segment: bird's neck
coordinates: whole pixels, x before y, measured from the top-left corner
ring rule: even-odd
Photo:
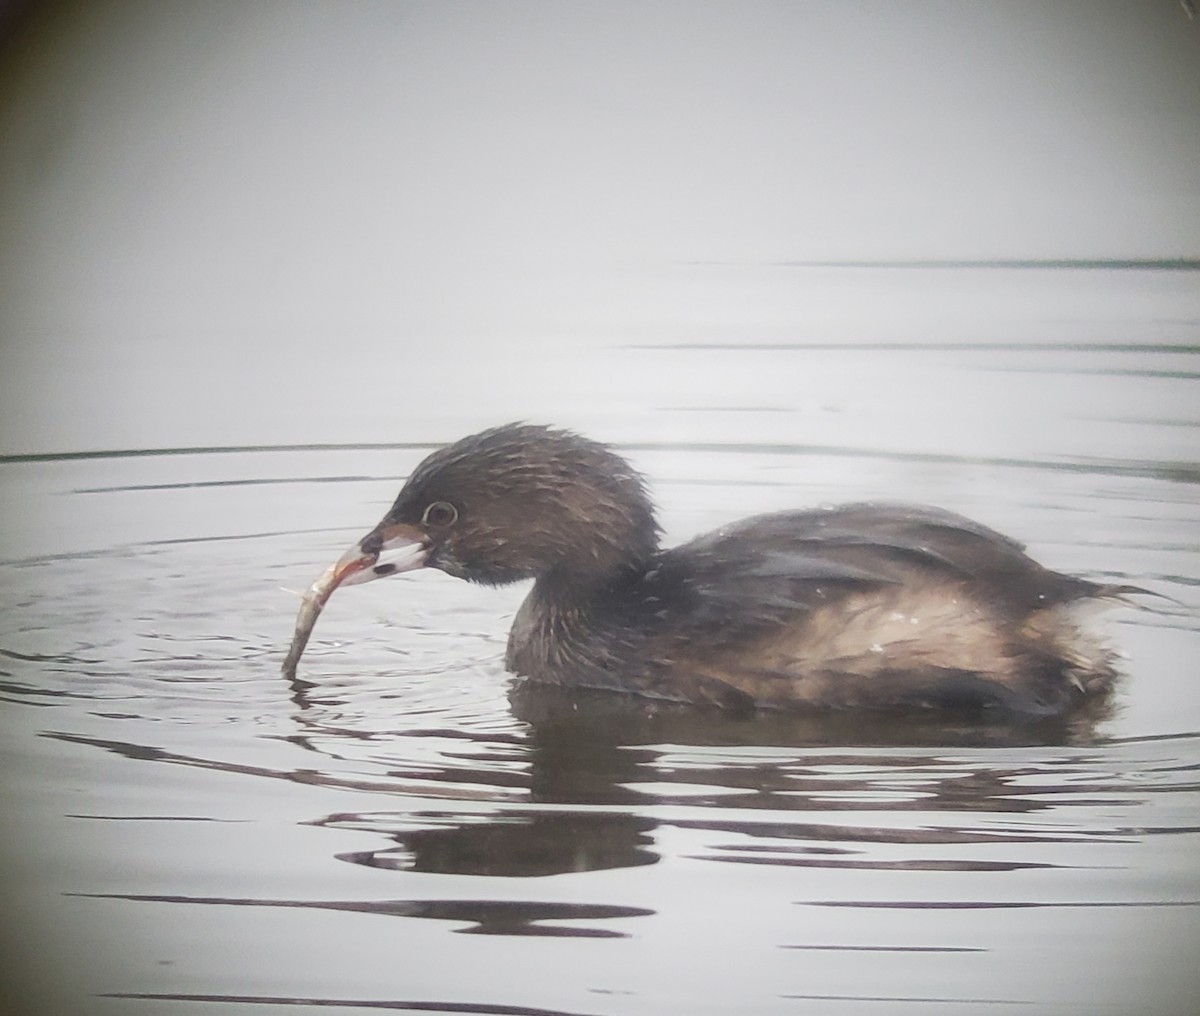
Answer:
[[[624,672],[632,649],[630,628],[622,622],[636,601],[636,586],[650,568],[641,565],[591,582],[552,573],[539,577],[515,617],[508,641],[507,667],[515,673],[546,683],[627,689],[629,676]]]

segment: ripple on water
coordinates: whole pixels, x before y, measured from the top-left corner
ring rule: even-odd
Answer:
[[[153,951],[177,964],[118,979],[136,999],[177,998],[183,965],[214,1001],[283,999],[286,993],[221,994],[230,982],[280,984],[322,1006],[348,1001],[344,978],[413,1009],[435,995],[396,991],[393,971],[469,970],[487,998],[507,997],[513,969],[538,969],[595,988],[576,1012],[622,1012],[628,999],[652,999],[681,949],[688,961],[671,983],[693,985],[688,1012],[708,998],[736,1008],[726,985],[733,966],[765,1010],[801,999],[923,1008],[929,998],[979,1012],[1078,996],[1071,969],[1096,970],[1096,957],[1124,957],[1086,997],[1131,998],[1130,971],[1159,962],[1143,941],[1186,942],[1200,904],[1195,891],[1200,779],[1200,711],[1190,690],[1198,627],[1190,607],[1114,615],[1131,669],[1118,715],[1094,728],[849,717],[729,717],[516,688],[499,661],[520,590],[480,590],[432,573],[339,592],[323,615],[296,681],[279,674],[297,601],[281,587],[301,587],[357,531],[269,535],[137,544],[0,565],[0,719],[24,735],[5,744],[70,827],[59,844],[72,843],[68,927],[103,917],[154,930]],[[1103,561],[1108,578],[1157,576],[1165,592],[1187,601],[1194,588],[1169,576],[1195,572],[1186,498],[1146,496],[1145,478],[1107,476],[1104,532],[1086,523],[1093,506],[1083,473],[1043,471],[1038,527],[1050,557],[1083,571]],[[747,511],[746,489],[715,490],[723,517],[689,506],[692,485],[666,483],[662,492],[674,528],[684,533]],[[754,489],[755,506],[821,500],[814,490],[766,482]],[[976,497],[998,492],[1012,473],[981,473]],[[238,952],[195,950],[212,928]],[[463,943],[518,949],[499,958]]]

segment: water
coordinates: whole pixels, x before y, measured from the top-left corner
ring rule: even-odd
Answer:
[[[0,465],[5,526],[0,554],[0,707],[10,995],[50,1011],[129,1014],[413,1011],[498,1014],[827,1013],[1191,1013],[1200,997],[1200,715],[1198,378],[1200,310],[1196,272],[694,267],[675,273],[735,308],[747,284],[785,309],[801,290],[853,293],[876,310],[836,324],[751,320],[743,328],[609,327],[550,346],[508,335],[474,348],[449,402],[443,385],[409,386],[402,401],[336,398],[330,440],[310,414],[298,441],[228,441],[221,421],[191,416],[190,448],[127,444],[122,452],[7,457]],[[728,718],[517,694],[501,665],[506,630],[524,589],[479,589],[431,572],[339,591],[324,613],[295,683],[279,674],[301,588],[375,521],[430,444],[515,416],[569,423],[616,444],[650,477],[670,543],[757,510],[878,497],[941,503],[1028,541],[1039,560],[1089,577],[1145,585],[1166,597],[1144,608],[1116,607],[1104,619],[1126,669],[1114,715],[1093,728],[988,729],[780,717]],[[352,333],[333,350],[308,347],[318,366],[292,384],[258,391],[262,436],[296,413],[296,385],[318,390],[349,350],[371,349],[371,336]],[[514,355],[532,370],[502,393],[484,386]],[[170,374],[151,357],[127,383],[161,392]],[[423,368],[443,378],[462,350],[425,350]],[[923,304],[895,313],[901,293],[942,293],[922,328]],[[268,370],[267,344],[249,353],[245,371]],[[1010,316],[969,313],[981,300]]]
[[[46,1],[0,28],[0,260],[0,1014],[183,1016],[398,1012],[593,1016],[1006,1014],[1191,1016],[1200,1009],[1200,623],[1200,269],[1200,200],[1200,33],[1187,4],[1142,4],[548,3],[196,3]],[[1003,729],[826,718],[726,718],[522,694],[501,666],[505,635],[524,590],[475,588],[430,572],[339,591],[322,615],[296,683],[279,673],[302,588],[381,516],[410,469],[435,444],[516,418],[562,424],[618,446],[649,477],[669,543],[756,512],[864,498],[921,501],[957,510],[1025,541],[1046,565],[1162,594],[1102,619],[1125,661],[1114,713],[1100,724]]]

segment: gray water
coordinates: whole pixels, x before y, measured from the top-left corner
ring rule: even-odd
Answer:
[[[1192,1016],[1200,1004],[1200,229],[1200,31],[1179,3],[678,4],[409,2],[164,4],[158,0],[54,1],[17,26],[0,67],[0,1012],[108,1016],[402,1012],[588,1016],[991,1013]],[[436,445],[515,418],[569,426],[614,445],[648,477],[669,544],[755,512],[869,498],[941,504],[1014,536],[1047,566],[1158,593],[1094,618],[1122,657],[1114,712],[1093,724],[971,727],[843,716],[735,718],[527,693],[502,668],[506,631],[525,589],[479,589],[431,571],[339,591],[323,613],[296,681],[280,675],[301,589],[379,518],[414,465]]]
[[[1172,599],[1112,609],[1101,622],[1126,658],[1116,714],[1094,728],[1007,730],[660,713],[601,701],[575,712],[511,694],[502,645],[522,589],[485,590],[430,572],[338,592],[322,617],[298,682],[279,675],[300,588],[375,521],[429,444],[381,432],[379,445],[216,447],[7,458],[0,616],[9,920],[26,931],[12,944],[75,1010],[93,1013],[286,1013],[309,1007],[469,1013],[923,1012],[1185,1013],[1200,993],[1193,957],[1200,942],[1200,687],[1197,683],[1200,526],[1194,446],[1199,425],[1196,273],[975,270],[972,285],[1035,293],[1086,289],[1164,304],[1163,316],[1108,326],[1105,344],[1050,341],[973,345],[874,342],[600,343],[557,354],[596,394],[576,399],[571,416],[621,448],[651,480],[670,543],[753,511],[864,498],[936,501],[1027,540],[1041,561],[1100,580],[1138,583]],[[611,391],[644,401],[635,384],[655,375],[676,377],[661,406],[613,406]],[[844,269],[839,283],[885,297],[887,274]],[[553,419],[558,392],[528,402],[528,418]]]

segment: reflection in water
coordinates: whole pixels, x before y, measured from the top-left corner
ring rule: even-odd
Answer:
[[[333,606],[305,679],[287,683],[277,671],[295,603],[281,592],[361,529],[358,516],[333,533],[304,531],[348,491],[307,481],[290,452],[186,456],[10,465],[73,519],[114,497],[109,549],[59,553],[0,564],[0,742],[19,795],[6,835],[49,829],[13,887],[29,893],[67,934],[129,950],[86,981],[97,1002],[195,999],[232,1012],[308,1005],[452,1012],[569,1012],[580,1016],[677,1011],[789,1011],[803,999],[855,1011],[922,1011],[933,1001],[979,1014],[1017,1005],[1152,1013],[1155,985],[1180,983],[1180,951],[1199,940],[1200,714],[1195,692],[1197,524],[1188,474],[1113,455],[1099,463],[971,457],[990,520],[1015,533],[1039,533],[1056,565],[1156,588],[1183,604],[1116,614],[1113,639],[1132,653],[1112,714],[1012,723],[972,715],[774,714],[736,716],[513,683],[500,666],[506,629],[521,596],[450,582],[397,583]],[[685,535],[761,509],[841,497],[840,484],[807,478],[853,458],[796,445],[723,456],[718,443],[701,453],[646,437],[638,454],[654,457],[668,524]],[[965,460],[864,454],[859,461],[902,495],[951,482]],[[279,536],[254,515],[269,492],[330,498]],[[363,461],[340,466],[312,452],[314,476],[349,472],[391,492],[394,453],[363,449]],[[225,484],[230,458],[251,479],[278,472],[280,484]],[[80,532],[49,512],[42,543]],[[1015,508],[1006,488],[1029,492]]]
[[[389,832],[381,815],[340,816],[318,823],[343,828],[367,829],[384,834],[399,844],[398,848],[338,855],[340,859],[375,868],[447,874],[516,877],[552,875],[654,864],[658,856],[649,848],[654,824],[650,819],[616,814],[505,811],[502,820],[404,832]],[[436,817],[419,814],[405,817],[404,824],[425,820],[437,821]]]
[[[161,993],[112,993],[101,997],[107,998],[152,1001],[222,1003],[239,1009],[247,1005],[284,1007],[284,1011],[305,1006],[343,1008],[367,1011],[415,1011],[423,1013],[437,1013],[460,1014],[464,1016],[587,1016],[583,1013],[542,1007],[463,1003],[447,1000],[396,998],[335,998],[331,997],[309,998],[293,996]]]
[[[1197,27],[1186,4],[954,4],[32,4],[0,56],[0,337],[0,778],[0,1011],[39,973],[62,1016],[293,1016],[310,1010],[508,1016],[911,1016],[932,1011],[962,1016],[1191,1016],[1200,1010],[1200,698],[1198,694],[1200,273],[1196,264]],[[494,590],[402,583],[331,605],[309,653],[311,684],[287,686],[277,674],[301,584],[377,517],[430,443],[517,418],[569,426],[614,442],[653,478],[669,544],[759,511],[878,498],[939,504],[1036,543],[1037,559],[1086,577],[1149,586],[1191,605],[1171,615],[1121,615],[1115,640],[1131,654],[1113,716],[1031,727],[859,716],[731,718],[509,692],[498,662],[515,601]]]
[[[996,872],[1059,867],[1059,862],[1031,857],[941,856],[943,849],[991,845],[1004,854],[1005,848],[1086,842],[1131,843],[1154,830],[1145,826],[1091,825],[1081,817],[1116,806],[1134,809],[1160,790],[1195,791],[1200,785],[1200,762],[1181,762],[1195,737],[1168,742],[1167,762],[1121,775],[1115,759],[1126,750],[1119,744],[1053,749],[1031,746],[1033,731],[1005,726],[986,735],[1001,742],[989,748],[951,744],[970,740],[965,729],[949,728],[943,744],[933,751],[934,720],[913,728],[909,718],[876,717],[863,738],[878,744],[886,731],[893,747],[855,748],[834,745],[836,729],[824,728],[813,745],[813,718],[772,715],[741,719],[685,708],[648,711],[637,701],[602,696],[594,708],[565,708],[562,692],[528,688],[513,697],[528,707],[535,698],[542,713],[523,737],[499,740],[504,759],[520,758],[522,775],[498,780],[485,767],[495,742],[485,735],[457,738],[472,745],[473,771],[448,763],[422,774],[416,768],[350,775],[342,768],[347,742],[336,737],[327,742],[341,752],[328,769],[311,764],[324,743],[314,736],[288,738],[304,752],[305,766],[290,771],[203,758],[150,746],[63,733],[46,736],[112,751],[121,757],[392,797],[439,798],[452,808],[341,812],[310,820],[314,826],[367,832],[387,840],[389,847],[338,853],[338,859],[382,871],[475,876],[528,877],[643,866],[661,859],[655,836],[663,824],[699,834],[707,843],[699,857],[728,863],[878,870]],[[422,738],[419,731],[369,739],[374,746]],[[871,856],[900,845],[921,850],[896,856]],[[836,820],[837,814],[856,814],[857,824]],[[906,812],[921,821],[895,823]],[[485,810],[460,810],[474,800]],[[1184,832],[1168,824],[1156,832]]]
[[[627,937],[623,932],[590,924],[571,926],[553,922],[590,922],[651,916],[654,912],[634,907],[511,900],[339,900],[287,900],[118,894],[81,894],[93,898],[174,904],[189,904],[228,907],[280,908],[334,911],[380,916],[438,920],[468,925],[454,930],[461,933],[554,937],[607,938]]]

